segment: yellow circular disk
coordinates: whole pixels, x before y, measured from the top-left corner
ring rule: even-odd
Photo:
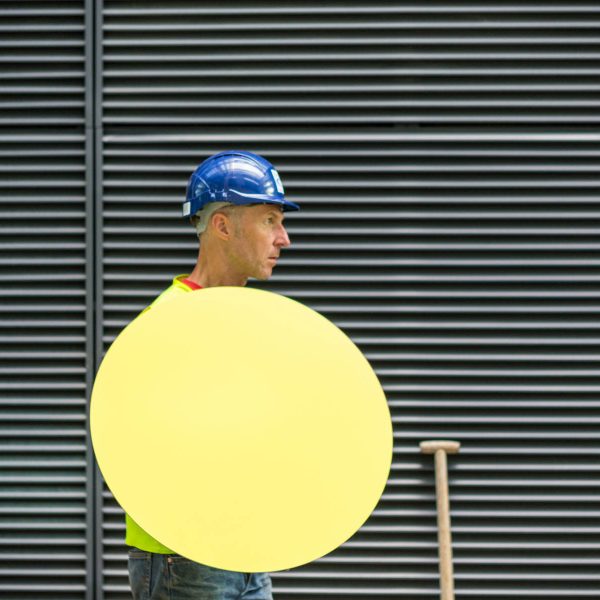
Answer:
[[[218,568],[244,572],[277,571],[307,563],[334,550],[358,530],[375,507],[385,487],[392,458],[392,425],[384,393],[370,365],[350,339],[327,319],[299,303],[273,293],[238,287],[217,287],[184,294],[158,304],[130,324],[113,343],[101,365],[94,386],[91,407],[91,435],[98,464],[117,501],[140,526],[168,548],[195,561]]]

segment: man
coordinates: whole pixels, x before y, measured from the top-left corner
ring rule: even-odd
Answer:
[[[144,312],[156,304],[180,294],[215,286],[245,286],[249,277],[264,281],[270,277],[282,250],[291,244],[283,222],[283,211],[298,210],[298,206],[284,198],[284,191],[278,173],[267,160],[251,152],[227,151],[211,156],[195,170],[189,180],[183,213],[195,227],[201,244],[196,265],[190,274],[176,276],[172,283]],[[134,600],[272,600],[271,581],[267,573],[238,573],[214,568],[194,562],[176,554],[151,536],[126,514],[126,544],[130,546],[128,563],[129,575]]]

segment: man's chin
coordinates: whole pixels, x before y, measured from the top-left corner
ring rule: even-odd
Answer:
[[[272,275],[273,268],[266,268],[262,271],[253,276],[255,277],[254,278],[260,281],[267,281]]]

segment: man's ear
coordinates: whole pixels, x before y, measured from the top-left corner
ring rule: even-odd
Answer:
[[[232,232],[232,224],[230,219],[223,213],[219,212],[215,212],[211,217],[211,224],[214,229],[216,235],[222,239],[226,239],[230,237]]]

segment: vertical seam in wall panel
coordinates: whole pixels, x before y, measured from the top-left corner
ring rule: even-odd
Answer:
[[[93,76],[94,88],[93,116],[94,148],[94,301],[94,375],[97,370],[102,356],[102,322],[103,318],[102,303],[102,279],[103,275],[102,262],[102,22],[103,0],[91,2],[93,8],[94,36]],[[104,599],[103,586],[103,493],[103,487],[101,474],[94,460],[94,506],[95,558],[94,569],[95,599],[100,600]]]
[[[85,184],[86,208],[85,212],[86,226],[85,258],[86,318],[85,330],[86,342],[86,396],[88,400],[86,404],[86,514],[85,518],[86,528],[86,574],[85,579],[86,585],[85,600],[93,600],[96,570],[96,538],[94,525],[96,512],[95,491],[95,465],[89,425],[91,393],[95,370],[94,307],[95,286],[94,281],[95,240],[94,229],[94,145],[95,141],[94,130],[94,6],[93,0],[84,0],[85,68]]]

